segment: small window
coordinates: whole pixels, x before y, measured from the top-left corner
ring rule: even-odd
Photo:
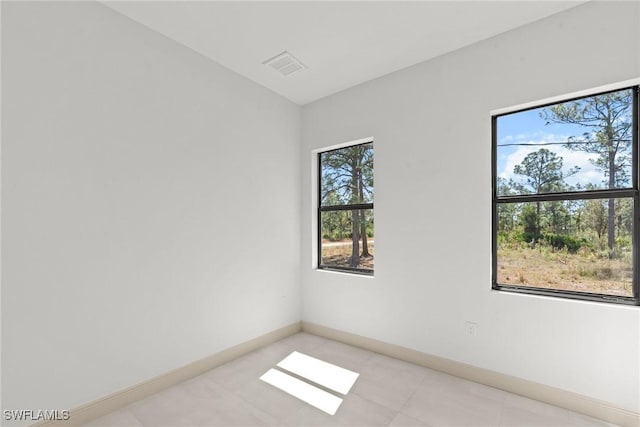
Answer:
[[[373,142],[360,144],[318,153],[319,176],[318,225],[318,268],[353,272],[372,275],[374,270],[374,220],[373,197],[374,193],[373,174]]]
[[[498,290],[639,305],[638,267],[639,238],[638,213],[640,208],[638,166],[638,87],[631,87],[492,117],[493,171],[493,288]]]

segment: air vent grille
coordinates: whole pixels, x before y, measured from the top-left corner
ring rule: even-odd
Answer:
[[[294,57],[291,53],[285,51],[263,62],[263,64],[268,66],[275,70],[284,76],[288,76],[303,70],[307,68],[301,61]]]

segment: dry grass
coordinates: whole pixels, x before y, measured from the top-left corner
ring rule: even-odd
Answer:
[[[524,247],[510,248],[501,247],[498,252],[498,282],[503,284],[524,285],[533,287],[575,291],[622,296],[632,296],[632,264],[629,260],[603,258],[590,254],[572,254],[565,251],[552,251],[547,248],[536,248],[532,249]]]
[[[352,251],[351,240],[348,240],[340,242],[332,242],[323,240],[323,245],[322,254],[323,264],[328,266],[345,267],[350,267],[351,251]],[[368,247],[370,256],[360,258],[360,264],[357,268],[369,269],[374,270],[374,242],[368,242]],[[362,255],[362,246],[360,246],[360,252]]]

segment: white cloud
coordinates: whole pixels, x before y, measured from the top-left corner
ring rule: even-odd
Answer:
[[[520,133],[515,135],[509,134],[500,139],[498,142],[499,145],[506,144],[521,143],[525,143],[530,140],[537,139],[543,137],[542,133],[538,131],[531,133],[532,132],[526,133]]]
[[[513,151],[498,158],[498,164],[501,168],[497,175],[508,180],[512,179],[517,182],[522,181],[523,177],[513,173],[514,167],[522,162],[527,155],[542,148],[548,149],[563,158],[563,170],[565,173],[577,166],[581,169],[578,173],[566,179],[566,182],[571,185],[579,184],[584,186],[589,183],[600,185],[604,177],[602,171],[600,171],[591,163],[590,159],[595,159],[597,155],[580,151],[572,151],[560,145],[547,146],[531,145],[524,145],[513,147]],[[545,135],[544,139],[538,140],[518,141],[523,144],[537,144],[555,141],[566,141],[567,137],[552,135]]]
[[[531,133],[519,133],[521,134],[512,135],[510,134],[500,139],[499,144],[502,144],[519,143],[526,140],[531,139],[536,137],[536,135]]]
[[[507,179],[514,178],[518,177],[513,172],[515,166],[520,164],[527,155],[537,150],[540,147],[528,146],[521,146],[516,148],[514,152],[504,157],[504,160],[501,155],[498,160],[499,164],[501,163],[504,165],[501,171],[498,172],[498,176]]]

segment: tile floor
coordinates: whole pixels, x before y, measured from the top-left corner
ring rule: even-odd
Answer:
[[[88,423],[84,427],[244,426],[530,426],[613,426],[608,423],[556,407],[358,348],[304,333],[299,333],[227,363],[215,369]],[[259,380],[260,376],[294,350],[360,373],[357,381],[333,417]]]

